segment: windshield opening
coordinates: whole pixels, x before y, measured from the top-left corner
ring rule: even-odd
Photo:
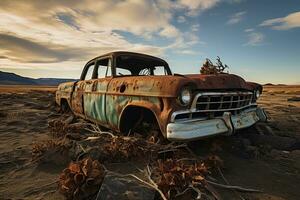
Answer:
[[[168,65],[165,61],[158,59],[145,57],[137,56],[127,56],[124,55],[122,56],[117,57],[116,62],[116,76],[145,76],[166,75],[171,75],[171,72]]]

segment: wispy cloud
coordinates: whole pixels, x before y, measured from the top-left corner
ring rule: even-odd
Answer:
[[[284,17],[280,18],[276,18],[263,21],[260,25],[261,26],[268,26],[275,30],[286,30],[294,28],[299,28],[300,26],[300,10],[299,12],[295,12],[288,15]]]
[[[228,2],[233,4],[237,4],[247,1],[245,0],[225,0]]]
[[[186,18],[183,16],[178,16],[177,21],[178,23],[182,23],[186,22]]]
[[[249,29],[245,29],[244,32],[253,32],[255,30],[252,28],[247,28]]]
[[[222,0],[178,0],[177,3],[176,7],[182,7],[188,9],[188,13],[187,14],[191,16],[199,14],[202,11],[210,9],[217,5]]]
[[[167,26],[160,31],[159,34],[159,35],[169,38],[174,38],[179,37],[180,33],[180,31],[175,27],[171,25]]]
[[[197,32],[199,29],[200,25],[198,24],[193,24],[191,27],[192,32]]]
[[[248,39],[247,43],[243,44],[246,46],[257,46],[262,45],[265,38],[264,34],[260,32],[257,32],[253,29],[246,29],[248,33],[247,35]]]
[[[239,23],[244,17],[246,13],[246,11],[241,11],[243,12],[238,12],[233,15],[229,17],[229,19],[226,24],[231,25]]]
[[[192,55],[200,54],[200,53],[195,51],[189,50],[183,50],[181,51],[175,52],[179,54]]]

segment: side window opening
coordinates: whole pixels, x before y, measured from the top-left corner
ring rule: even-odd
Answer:
[[[127,75],[132,75],[132,72],[130,70],[123,68],[118,68],[117,66],[116,71],[116,75],[119,76],[127,76],[125,75],[129,76]]]
[[[167,72],[164,66],[156,66],[152,68],[152,74],[155,75],[167,75]]]
[[[85,75],[84,80],[88,80],[93,79],[93,73],[95,65],[95,63],[91,63],[88,67],[88,68]]]
[[[111,63],[111,59],[109,58],[104,59],[98,60],[97,64],[97,68],[95,78],[101,78],[110,77],[112,76]]]
[[[146,76],[153,75],[157,76],[158,75],[168,75],[168,74],[164,66],[155,66],[148,68],[144,68],[139,71],[138,74],[139,75]]]
[[[150,68],[145,68],[141,70],[140,69],[139,75],[147,76],[148,75],[152,75],[151,72]]]

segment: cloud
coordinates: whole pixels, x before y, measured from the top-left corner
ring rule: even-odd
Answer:
[[[244,32],[253,32],[255,30],[252,28],[247,28],[249,29],[245,29]]]
[[[241,11],[243,12],[238,12],[233,15],[229,17],[229,19],[226,24],[231,25],[239,23],[241,21],[242,21],[243,18],[246,13],[246,11]]]
[[[250,31],[247,36],[248,38],[248,42],[244,45],[249,46],[258,46],[262,44],[264,40],[265,36],[262,33],[258,32]]]
[[[194,51],[190,50],[184,50],[177,52],[181,54],[192,55],[196,55],[198,53],[199,55],[199,52]]]
[[[73,48],[67,47],[60,45],[55,45],[43,44],[15,36],[7,34],[0,34],[0,44],[2,52],[0,52],[0,57],[21,62],[42,63],[47,62],[51,63],[52,62],[66,61],[71,59],[74,60],[79,57],[82,58],[86,58],[90,53],[88,48],[82,51],[84,49]]]
[[[76,0],[54,0],[45,2],[35,1],[30,2],[23,0],[13,3],[11,1],[3,0],[0,3],[0,52],[1,60],[10,60],[16,62],[47,63],[64,62],[70,60],[85,60],[109,51],[120,50],[126,50],[137,51],[157,55],[161,55],[165,52],[163,47],[133,42],[129,42],[126,38],[117,32],[117,30],[128,32],[141,37],[147,37],[161,31],[160,36],[171,38],[180,37],[180,31],[170,23],[172,13],[167,5],[158,6],[155,1],[147,1],[129,0],[123,1],[117,0],[96,2],[91,0],[82,1]]]
[[[275,30],[286,30],[294,28],[299,28],[300,26],[300,12],[295,12],[281,18],[276,18],[263,21],[260,25],[261,26],[268,26]]]
[[[225,0],[229,3],[233,4],[237,4],[247,1],[245,0]]]
[[[177,21],[178,23],[182,23],[186,22],[186,18],[183,16],[178,16]]]
[[[79,0],[54,0],[45,2],[37,1],[33,1],[29,3],[25,0],[19,0],[17,4],[9,0],[0,0],[0,34],[2,34],[1,43],[1,59],[7,59],[17,62],[30,62],[34,63],[59,62],[82,60],[96,56],[109,51],[120,50],[126,50],[137,51],[157,55],[162,55],[166,49],[173,51],[170,47],[181,49],[188,48],[198,42],[198,36],[194,34],[187,37],[188,34],[183,32],[170,23],[175,10],[187,9],[187,11],[201,9],[199,10],[207,9],[215,4],[204,1],[187,5],[188,1],[175,2],[175,6],[170,0],[157,0],[150,1],[128,0],[96,1],[90,0],[81,1]],[[165,46],[147,45],[140,42],[130,42],[121,32],[127,32],[142,38],[153,39],[153,35],[171,39],[170,44]],[[197,30],[197,26],[193,26],[193,30]]]
[[[179,30],[175,27],[173,26],[168,26],[164,28],[159,32],[159,35],[169,38],[175,38],[179,36],[180,34]]]
[[[194,32],[197,32],[199,29],[200,25],[198,24],[194,24],[191,26],[191,30]]]
[[[76,68],[77,72],[85,62],[92,58],[110,51],[122,50],[135,51],[159,56],[163,56],[166,51],[170,52],[182,52],[186,54],[193,54],[192,46],[201,42],[197,33],[199,28],[199,24],[190,24],[189,30],[182,30],[174,25],[174,18],[179,23],[185,23],[186,19],[212,8],[218,4],[221,0],[115,0],[108,1],[80,0],[66,0],[36,1],[18,0],[17,3],[10,0],[0,0],[0,68],[21,68],[53,71],[62,68],[72,71]],[[162,46],[156,45],[158,40],[166,38],[168,43]],[[134,40],[135,37],[139,39]]]
[[[178,3],[177,7],[182,7],[188,9],[188,15],[192,16],[195,15],[199,14],[202,11],[210,9],[217,5],[220,1],[221,0],[178,0],[177,3]]]

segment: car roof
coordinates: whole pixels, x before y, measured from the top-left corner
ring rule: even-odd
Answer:
[[[107,57],[114,56],[112,57],[125,56],[131,56],[144,57],[146,59],[150,59],[162,62],[167,63],[166,61],[160,58],[153,56],[141,53],[132,52],[126,51],[112,51],[114,52],[110,52],[99,56],[97,57],[96,57],[90,61],[88,62],[90,62],[103,57]]]

